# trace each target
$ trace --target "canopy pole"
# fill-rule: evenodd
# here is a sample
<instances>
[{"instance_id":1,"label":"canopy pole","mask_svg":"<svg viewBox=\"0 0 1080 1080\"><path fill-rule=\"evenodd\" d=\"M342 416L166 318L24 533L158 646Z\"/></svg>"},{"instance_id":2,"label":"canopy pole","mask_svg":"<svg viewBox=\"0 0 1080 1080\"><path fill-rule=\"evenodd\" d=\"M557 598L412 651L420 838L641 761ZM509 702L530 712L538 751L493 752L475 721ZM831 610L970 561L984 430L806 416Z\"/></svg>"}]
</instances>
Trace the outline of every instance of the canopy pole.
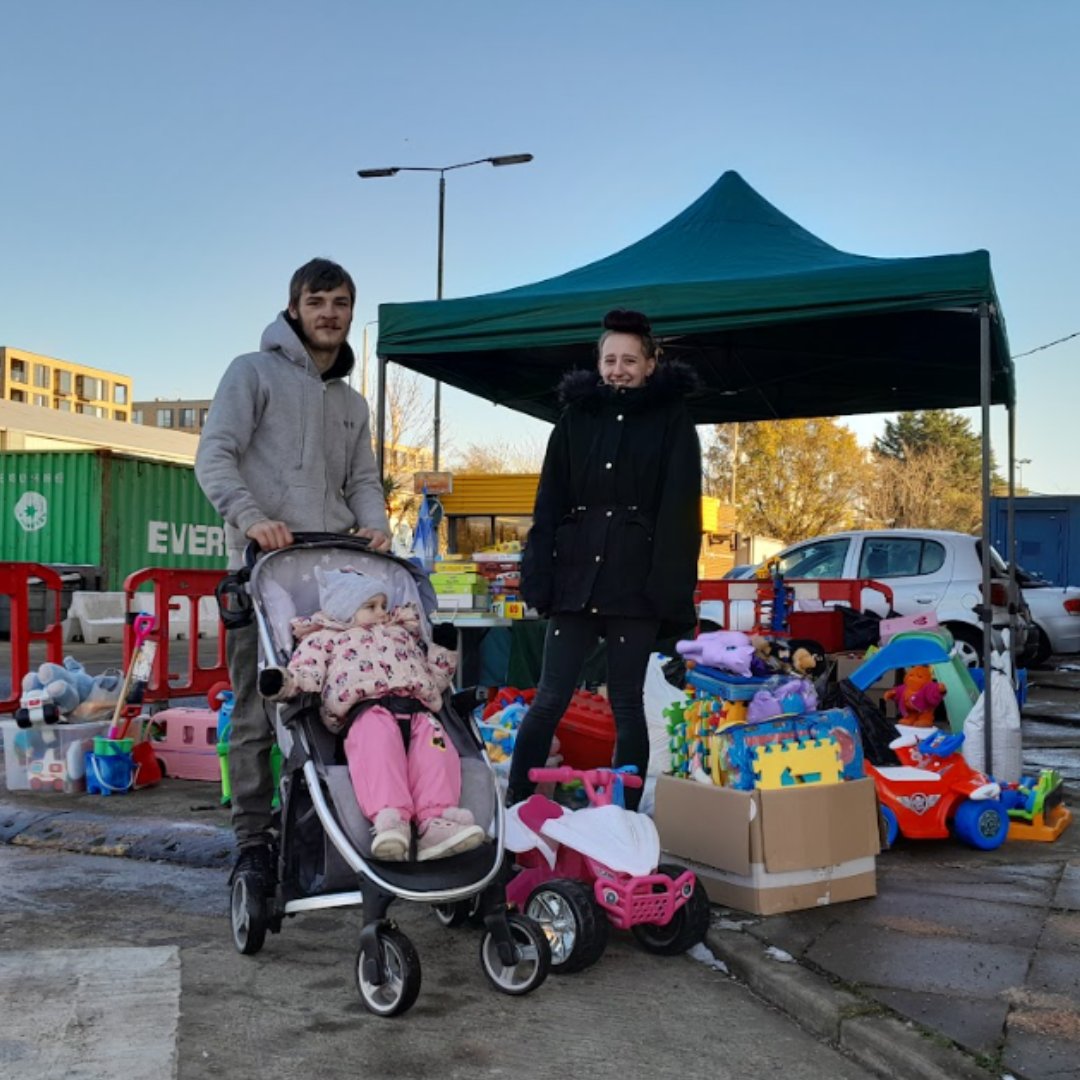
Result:
<instances>
[{"instance_id":1,"label":"canopy pole","mask_svg":"<svg viewBox=\"0 0 1080 1080\"><path fill-rule=\"evenodd\" d=\"M384 357L378 355L377 380L377 393L378 397L377 408L375 448L377 471L385 492L385 439L386 417L385 407L386 397L386 368L387 362Z\"/></svg>"},{"instance_id":2,"label":"canopy pole","mask_svg":"<svg viewBox=\"0 0 1080 1080\"><path fill-rule=\"evenodd\" d=\"M1015 442L1015 405L1007 405L1009 470L1007 510L1007 546L1009 570L1010 656L1013 681L1016 686L1018 653L1017 640L1021 594L1017 582L1016 566L1017 562L1015 523L1015 465L1016 461Z\"/></svg>"},{"instance_id":3,"label":"canopy pole","mask_svg":"<svg viewBox=\"0 0 1080 1080\"><path fill-rule=\"evenodd\" d=\"M982 526L981 547L982 569L982 600L979 612L983 630L983 671L984 675L983 706L983 720L985 763L985 770L989 775L993 773L992 672L991 666L993 623L991 588L990 527L990 485L991 463L990 420L991 386L990 351L990 317L989 306L984 300L978 307L980 338L980 383L982 438Z\"/></svg>"}]
</instances>

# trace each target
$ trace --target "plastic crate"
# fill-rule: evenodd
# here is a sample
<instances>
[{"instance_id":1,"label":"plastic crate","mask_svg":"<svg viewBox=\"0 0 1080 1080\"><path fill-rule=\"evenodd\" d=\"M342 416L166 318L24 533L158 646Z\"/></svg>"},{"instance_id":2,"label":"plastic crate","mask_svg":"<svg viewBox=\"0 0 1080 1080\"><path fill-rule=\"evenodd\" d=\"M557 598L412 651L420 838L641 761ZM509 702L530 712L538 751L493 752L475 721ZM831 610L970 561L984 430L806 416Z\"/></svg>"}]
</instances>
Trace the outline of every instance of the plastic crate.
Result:
<instances>
[{"instance_id":1,"label":"plastic crate","mask_svg":"<svg viewBox=\"0 0 1080 1080\"><path fill-rule=\"evenodd\" d=\"M52 724L34 723L28 728L20 728L14 719L2 721L6 787L9 791L76 792L85 790L85 753L93 749L95 737L106 735L109 721L95 721L71 724Z\"/></svg>"},{"instance_id":2,"label":"plastic crate","mask_svg":"<svg viewBox=\"0 0 1080 1080\"><path fill-rule=\"evenodd\" d=\"M689 685L694 688L696 697L712 697L727 701L749 701L769 681L764 677L746 677L701 665L697 665L687 671L686 680Z\"/></svg>"}]
</instances>

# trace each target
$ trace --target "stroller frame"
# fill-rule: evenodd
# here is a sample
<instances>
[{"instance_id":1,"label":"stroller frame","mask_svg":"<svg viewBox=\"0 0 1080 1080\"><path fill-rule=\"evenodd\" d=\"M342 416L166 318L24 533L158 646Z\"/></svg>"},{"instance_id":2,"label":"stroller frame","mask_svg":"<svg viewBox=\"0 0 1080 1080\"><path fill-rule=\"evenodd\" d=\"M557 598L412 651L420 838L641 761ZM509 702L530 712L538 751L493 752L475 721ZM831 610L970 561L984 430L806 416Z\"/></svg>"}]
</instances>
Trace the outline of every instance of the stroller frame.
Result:
<instances>
[{"instance_id":1,"label":"stroller frame","mask_svg":"<svg viewBox=\"0 0 1080 1080\"><path fill-rule=\"evenodd\" d=\"M339 738L323 728L319 695L305 694L275 707L275 729L284 753L281 781L280 832L276 849L277 880L272 895L263 895L250 875L235 872L231 880L231 915L234 943L241 953L252 955L262 948L267 930L279 933L284 918L307 911L360 905L364 913L354 973L363 1005L379 1016L394 1016L412 1006L420 989L420 963L416 951L387 913L395 898L443 907L471 901L486 930L480 948L482 968L496 989L511 994L525 994L543 983L551 960L547 938L534 921L508 909L505 893L509 872L504 847L505 810L481 734L469 712L457 710L476 690L446 696L439 716L462 761L463 805L468 793L478 808L477 820L494 839L466 853L424 863L377 861L370 856L370 824L357 806L345 765L330 764L340 756ZM386 580L392 605L411 599L421 609L424 637L430 636L429 616L436 600L425 571L407 560L371 551L365 538L332 534L296 534L292 546L263 554L254 543L247 546L244 568L227 575L217 594L226 628L257 620L260 671L267 663L286 665L292 652L291 614L311 614L317 606L308 574L302 586L308 597L288 612L293 599L281 583L296 567L355 565ZM275 604L268 604L264 594L273 591Z\"/></svg>"}]
</instances>

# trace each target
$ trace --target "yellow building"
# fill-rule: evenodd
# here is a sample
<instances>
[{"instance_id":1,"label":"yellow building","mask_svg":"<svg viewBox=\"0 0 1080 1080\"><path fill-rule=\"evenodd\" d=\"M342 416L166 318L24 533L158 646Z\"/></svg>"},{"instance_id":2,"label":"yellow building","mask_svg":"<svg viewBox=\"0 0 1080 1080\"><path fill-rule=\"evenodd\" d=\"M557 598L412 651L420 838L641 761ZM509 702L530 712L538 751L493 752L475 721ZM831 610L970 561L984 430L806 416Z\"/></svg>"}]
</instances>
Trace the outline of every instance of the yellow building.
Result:
<instances>
[{"instance_id":1,"label":"yellow building","mask_svg":"<svg viewBox=\"0 0 1080 1080\"><path fill-rule=\"evenodd\" d=\"M53 410L125 422L130 420L132 393L132 381L130 377L88 366L46 356L8 346L0 346L0 400L31 405Z\"/></svg>"}]
</instances>

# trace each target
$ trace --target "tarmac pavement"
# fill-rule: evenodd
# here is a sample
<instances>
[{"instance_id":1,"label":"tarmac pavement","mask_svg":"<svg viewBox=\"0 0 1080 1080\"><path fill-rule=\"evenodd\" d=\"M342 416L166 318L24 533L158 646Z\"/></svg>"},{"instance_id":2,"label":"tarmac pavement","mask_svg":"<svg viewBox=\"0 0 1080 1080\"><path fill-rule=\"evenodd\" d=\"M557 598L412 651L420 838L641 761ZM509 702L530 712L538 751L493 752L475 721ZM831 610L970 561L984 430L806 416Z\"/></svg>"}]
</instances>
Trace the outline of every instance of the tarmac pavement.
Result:
<instances>
[{"instance_id":1,"label":"tarmac pavement","mask_svg":"<svg viewBox=\"0 0 1080 1080\"><path fill-rule=\"evenodd\" d=\"M1011 1075L1020 1080L1080 1079L1080 821L1075 821L1055 843L1010 841L994 852L980 852L953 841L902 842L879 857L877 898L762 918L716 907L707 945L740 981L806 1028L872 1070L899 1080L948 1080ZM207 867L229 866L234 846L217 785L168 778L159 785L127 795L109 797L0 791L0 842ZM1024 719L1025 766L1032 769L1052 764L1066 775L1066 804L1080 809L1080 664L1064 663L1052 671L1034 672Z\"/></svg>"}]
</instances>

